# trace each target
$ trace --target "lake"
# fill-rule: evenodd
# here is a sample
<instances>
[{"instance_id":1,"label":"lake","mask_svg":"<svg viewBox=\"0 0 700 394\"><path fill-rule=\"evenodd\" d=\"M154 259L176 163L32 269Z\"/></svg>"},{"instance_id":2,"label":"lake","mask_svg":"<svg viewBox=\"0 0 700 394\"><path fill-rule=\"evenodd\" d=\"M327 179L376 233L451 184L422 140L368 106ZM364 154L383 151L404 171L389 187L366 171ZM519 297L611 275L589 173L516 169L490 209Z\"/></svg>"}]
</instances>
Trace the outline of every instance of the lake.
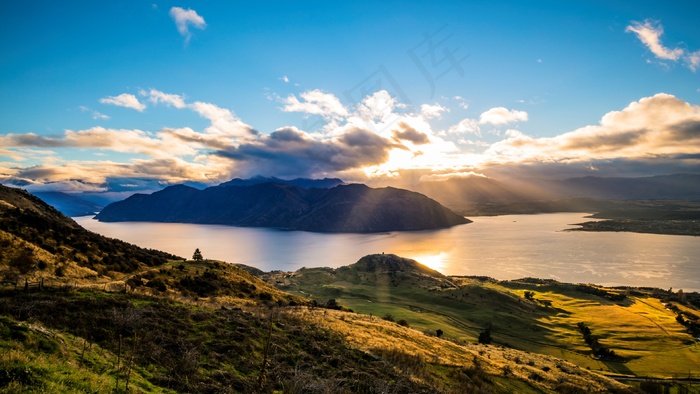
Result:
<instances>
[{"instance_id":1,"label":"lake","mask_svg":"<svg viewBox=\"0 0 700 394\"><path fill-rule=\"evenodd\" d=\"M211 225L131 222L103 223L88 217L73 218L82 226L97 233L145 247L166 251L190 259L195 248L200 248L204 257L249 265L265 271L278 270L293 271L303 267L335 267L352 264L364 255L376 253L391 253L417 260L447 275L482 275L500 279L515 279L525 277L550 278L565 282L610 285L648 286L700 291L700 237L629 233L595 232L569 232L561 230L576 227L571 225L589 220L583 212L531 215L509 215L493 217L472 217L473 223L440 230L367 234L331 234Z\"/></svg>"}]
</instances>

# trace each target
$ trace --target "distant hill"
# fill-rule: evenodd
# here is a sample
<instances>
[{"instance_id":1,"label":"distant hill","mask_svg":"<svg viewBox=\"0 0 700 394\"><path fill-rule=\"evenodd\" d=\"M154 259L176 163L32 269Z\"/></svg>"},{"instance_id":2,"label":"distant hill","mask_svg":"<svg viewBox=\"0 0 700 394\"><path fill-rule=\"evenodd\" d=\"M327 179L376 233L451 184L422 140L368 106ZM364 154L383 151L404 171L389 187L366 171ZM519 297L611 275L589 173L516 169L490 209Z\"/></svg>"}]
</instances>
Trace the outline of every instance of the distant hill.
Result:
<instances>
[{"instance_id":1,"label":"distant hill","mask_svg":"<svg viewBox=\"0 0 700 394\"><path fill-rule=\"evenodd\" d=\"M73 194L69 194L61 192L34 192L33 194L58 210L65 215L71 217L94 215L104 207L102 206L79 197Z\"/></svg>"},{"instance_id":2,"label":"distant hill","mask_svg":"<svg viewBox=\"0 0 700 394\"><path fill-rule=\"evenodd\" d=\"M517 187L490 178L478 176L472 176L434 181L422 181L410 189L435 199L445 205L452 207L476 203L507 203L547 199L554 198L552 194L535 188Z\"/></svg>"},{"instance_id":3,"label":"distant hill","mask_svg":"<svg viewBox=\"0 0 700 394\"><path fill-rule=\"evenodd\" d=\"M218 186L251 186L266 183L273 183L298 186L305 189L316 188L331 188L345 183L341 179L337 178L311 179L303 178L299 178L288 180L271 177L256 176L248 179L235 178L230 181L222 183Z\"/></svg>"},{"instance_id":4,"label":"distant hill","mask_svg":"<svg viewBox=\"0 0 700 394\"><path fill-rule=\"evenodd\" d=\"M482 216L508 214L526 214L560 212L599 212L624 207L625 202L612 200L669 200L700 201L700 175L684 174L633 178L620 178L584 177L561 180L526 179L517 181L503 182L489 178L476 176L435 181L426 181L410 187L410 189L425 194L458 213L467 216Z\"/></svg>"},{"instance_id":5,"label":"distant hill","mask_svg":"<svg viewBox=\"0 0 700 394\"><path fill-rule=\"evenodd\" d=\"M563 196L588 197L599 199L644 200L656 200L663 199L700 201L700 175L690 174L675 174L671 175L631 178L618 178L590 177L572 178L556 182L550 182L550 187L557 193Z\"/></svg>"},{"instance_id":6,"label":"distant hill","mask_svg":"<svg viewBox=\"0 0 700 394\"><path fill-rule=\"evenodd\" d=\"M284 229L323 232L373 232L436 229L469 223L468 219L458 215L426 196L405 190L393 188L373 189L361 184L340 185L329 189L305 189L297 186L274 183L263 183L249 186L230 186L222 185L201 190L181 185L173 186L149 195L136 194L123 201L108 205L95 218L107 222L132 221L173 222L234 225L248 227L271 227Z\"/></svg>"}]
</instances>

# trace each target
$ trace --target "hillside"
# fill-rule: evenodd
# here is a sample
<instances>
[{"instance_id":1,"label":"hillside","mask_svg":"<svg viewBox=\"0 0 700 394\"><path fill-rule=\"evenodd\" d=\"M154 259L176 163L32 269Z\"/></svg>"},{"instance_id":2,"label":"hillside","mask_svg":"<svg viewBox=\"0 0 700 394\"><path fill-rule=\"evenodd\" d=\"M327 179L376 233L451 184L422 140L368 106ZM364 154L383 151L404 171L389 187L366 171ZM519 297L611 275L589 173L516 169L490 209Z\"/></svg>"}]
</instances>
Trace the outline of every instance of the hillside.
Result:
<instances>
[{"instance_id":1,"label":"hillside","mask_svg":"<svg viewBox=\"0 0 700 394\"><path fill-rule=\"evenodd\" d=\"M161 265L170 260L180 258L163 252L144 249L122 241L103 237L82 228L78 224L38 198L22 190L0 186L0 267L5 267L0 274L0 280L12 282L21 277L31 279L53 275L66 281L82 279L91 281L99 277L108 278L121 275L146 267Z\"/></svg>"},{"instance_id":2,"label":"hillside","mask_svg":"<svg viewBox=\"0 0 700 394\"><path fill-rule=\"evenodd\" d=\"M471 222L463 217L455 214L435 201L415 192L392 188L373 189L359 184L341 185L328 189L304 189L297 186L272 183L263 183L250 186L220 186L199 190L182 185L169 187L161 191L148 195L137 194L123 201L108 205L96 218L106 222L127 221L177 222L208 224L222 224L249 227L272 227L285 229L324 232L376 232L406 230L418 230L442 228Z\"/></svg>"},{"instance_id":3,"label":"hillside","mask_svg":"<svg viewBox=\"0 0 700 394\"><path fill-rule=\"evenodd\" d=\"M369 315L355 313L330 302L322 305L305 297L282 292L235 265L207 260L194 261L172 260L162 264L141 264L104 276L97 274L86 276L80 269L98 268L99 249L89 247L86 255L81 251L62 273L35 265L22 274L4 258L0 269L5 277L16 275L15 281L0 286L0 392L207 392L372 393L381 392L410 393L517 392L529 393L568 392L635 392L626 386L553 357L441 338ZM22 243L51 264L72 244L54 239L68 230L81 231L75 223L24 191L0 188L3 225L32 219L47 230L2 232L3 238ZM411 261L388 256L370 256L338 272L391 276L403 271L402 287L416 280L419 287L440 284L453 288L445 276ZM137 260L144 253L164 257L156 252L124 247L95 235L83 234L92 244L113 247L120 260ZM43 287L14 285L43 278ZM4 257L15 249L15 245L1 244L0 251ZM54 243L59 246L51 252L43 248Z\"/></svg>"},{"instance_id":4,"label":"hillside","mask_svg":"<svg viewBox=\"0 0 700 394\"><path fill-rule=\"evenodd\" d=\"M392 255L363 256L356 264L336 269L326 268L308 268L289 273L271 273L262 276L281 289L325 302L329 300L358 312L397 321L421 331L432 332L440 328L444 336L461 343L475 343L487 334L492 344L561 358L580 366L612 375L634 377L672 378L679 375L700 378L695 372L688 376L688 367L700 365L700 345L695 338L700 336L700 294L653 289L602 288L594 285L578 285L561 283L551 280L525 279L514 281L501 281L480 277L447 277L416 262ZM594 347L587 343L578 323L589 327L596 339Z\"/></svg>"}]
</instances>

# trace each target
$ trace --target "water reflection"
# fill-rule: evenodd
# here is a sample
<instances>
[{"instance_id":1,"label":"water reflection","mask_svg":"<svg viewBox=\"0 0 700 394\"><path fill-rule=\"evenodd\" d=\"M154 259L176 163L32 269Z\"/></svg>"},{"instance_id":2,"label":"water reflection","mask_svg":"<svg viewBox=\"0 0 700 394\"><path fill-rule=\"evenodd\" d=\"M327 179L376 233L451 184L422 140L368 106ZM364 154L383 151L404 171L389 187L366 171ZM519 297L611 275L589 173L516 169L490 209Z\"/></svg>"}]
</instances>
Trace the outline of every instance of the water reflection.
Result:
<instances>
[{"instance_id":1,"label":"water reflection","mask_svg":"<svg viewBox=\"0 0 700 394\"><path fill-rule=\"evenodd\" d=\"M584 214L560 213L555 214L484 217L473 218L473 223L442 230L372 234L329 234L209 225L146 223L102 223L86 217L76 219L81 225L95 232L146 247L163 250L185 257L190 257L195 248L200 248L206 257L250 265L265 270L295 270L301 267L327 266L334 267L350 264L367 254L385 252L415 259L443 273L453 275L484 275L502 279L529 277L551 278L567 282L683 288L687 291L700 290L700 243L697 237L626 233L591 233L561 231L574 223L585 221Z\"/></svg>"}]
</instances>

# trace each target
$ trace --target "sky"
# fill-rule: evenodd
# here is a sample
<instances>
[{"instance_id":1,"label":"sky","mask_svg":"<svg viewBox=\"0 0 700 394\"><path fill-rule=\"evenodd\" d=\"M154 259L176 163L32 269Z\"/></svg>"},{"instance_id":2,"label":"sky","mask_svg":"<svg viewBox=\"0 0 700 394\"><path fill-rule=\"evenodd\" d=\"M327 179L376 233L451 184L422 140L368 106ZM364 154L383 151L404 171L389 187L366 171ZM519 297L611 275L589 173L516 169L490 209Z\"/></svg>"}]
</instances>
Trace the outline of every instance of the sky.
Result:
<instances>
[{"instance_id":1,"label":"sky","mask_svg":"<svg viewBox=\"0 0 700 394\"><path fill-rule=\"evenodd\" d=\"M639 176L700 172L700 4L696 1L431 1L371 2L181 1L59 2L5 1L0 29L0 182L36 190L95 191L140 189L188 181L212 185L237 177L261 176L331 178L375 184L424 181L467 176L564 178L574 176Z\"/></svg>"}]
</instances>

